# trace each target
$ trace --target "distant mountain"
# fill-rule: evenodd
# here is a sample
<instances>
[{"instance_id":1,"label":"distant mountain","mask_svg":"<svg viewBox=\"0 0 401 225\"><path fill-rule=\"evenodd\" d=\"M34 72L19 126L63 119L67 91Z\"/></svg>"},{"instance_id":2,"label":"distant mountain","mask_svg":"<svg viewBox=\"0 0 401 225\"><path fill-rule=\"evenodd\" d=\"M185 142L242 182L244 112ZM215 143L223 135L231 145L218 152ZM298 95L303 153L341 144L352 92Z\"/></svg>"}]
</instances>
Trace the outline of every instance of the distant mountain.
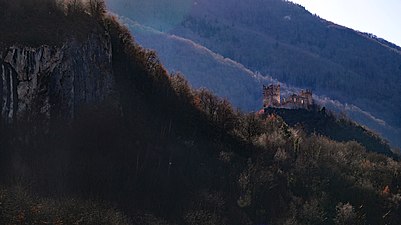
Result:
<instances>
[{"instance_id":1,"label":"distant mountain","mask_svg":"<svg viewBox=\"0 0 401 225\"><path fill-rule=\"evenodd\" d=\"M226 97L236 106L248 111L259 109L262 98L260 87L262 83L257 77L261 75L256 74L235 61L226 58L188 39L177 36L164 33L137 23L127 18L119 18L129 29L139 43L151 49L157 49L157 54L160 56L163 63L171 72L180 72L188 79L194 88L206 87L217 95Z\"/></svg>"},{"instance_id":2,"label":"distant mountain","mask_svg":"<svg viewBox=\"0 0 401 225\"><path fill-rule=\"evenodd\" d=\"M386 127L371 121L367 123L362 114L347 112L352 118L365 124L384 135L394 144L401 146L401 128L400 113L401 95L399 87L401 83L401 58L400 47L372 35L359 32L335 24L313 15L300 6L287 1L275 0L257 1L221 0L213 1L209 0L189 1L183 0L169 1L169 7L166 1L140 1L116 0L107 2L112 11L131 19L142 25L175 37L187 39L217 54L237 62L252 71L257 71L264 76L269 76L291 86L311 89L318 95L326 96L340 102L354 105L373 117L382 120ZM174 48L162 48L171 44L171 40L152 39L132 29L139 42L146 47L153 48L160 52L162 62L166 64L168 69L182 70L194 86L206 86L217 93L230 98L236 105L246 109L254 109L258 97L254 96L249 100L249 104L244 107L243 100L235 100L239 94L231 93L229 83L224 82L212 84L193 82L192 76L202 73L202 68L192 65L197 63L195 58L185 63ZM192 47L181 45L180 52L193 52ZM173 67L170 63L173 60L183 62ZM213 71L214 66L212 62L207 68Z\"/></svg>"}]
</instances>

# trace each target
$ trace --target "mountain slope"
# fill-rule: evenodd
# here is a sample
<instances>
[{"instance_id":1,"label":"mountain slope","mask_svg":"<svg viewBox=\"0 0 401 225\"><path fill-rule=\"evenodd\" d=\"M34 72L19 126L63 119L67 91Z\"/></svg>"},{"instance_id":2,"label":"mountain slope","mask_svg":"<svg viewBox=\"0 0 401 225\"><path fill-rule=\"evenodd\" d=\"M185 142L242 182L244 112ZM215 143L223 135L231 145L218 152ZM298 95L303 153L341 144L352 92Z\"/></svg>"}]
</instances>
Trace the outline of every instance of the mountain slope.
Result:
<instances>
[{"instance_id":1,"label":"mountain slope","mask_svg":"<svg viewBox=\"0 0 401 225\"><path fill-rule=\"evenodd\" d=\"M187 39L167 34L139 24L127 18L121 17L119 18L127 26L138 42L150 49L156 49L161 61L170 71L181 71L194 88L201 88L205 87L217 94L230 100L235 106L245 110L253 111L260 109L261 98L260 87L265 83L278 82L270 77L264 77L258 73L254 73L240 64L215 53L204 47ZM400 131L393 128L381 120L374 117L370 114L353 105L345 105L322 96L314 94L315 101L318 104L338 113L346 113L351 118L369 127L379 133L384 134L391 140L397 139ZM300 90L281 83L283 93L288 95L295 92L299 92Z\"/></svg>"},{"instance_id":2,"label":"mountain slope","mask_svg":"<svg viewBox=\"0 0 401 225\"><path fill-rule=\"evenodd\" d=\"M259 71L263 76L267 74L280 81L292 86L312 89L316 94L326 96L344 103L353 104L377 118L384 120L389 126L394 127L393 131L380 132L391 140L393 144L401 144L400 131L401 123L398 116L401 112L398 106L401 102L400 93L401 55L398 47L367 34L363 34L321 19L312 15L302 7L289 2L277 0L261 1L210 1L206 0L193 2L189 1L174 1L169 9L163 8L160 2L147 1L149 12L138 15L136 12L145 10L141 7L142 1L117 0L108 2L111 9L121 15L126 16L142 24L164 32L191 40L223 56L236 61L253 71ZM168 9L172 18L166 19L160 12L167 13ZM150 43L148 47L159 46L163 43ZM220 83L221 89L230 89L225 84ZM151 15L152 20L146 20ZM379 130L376 126L371 129ZM169 56L175 57L170 52ZM176 6L180 9L175 11Z\"/></svg>"},{"instance_id":3,"label":"mountain slope","mask_svg":"<svg viewBox=\"0 0 401 225\"><path fill-rule=\"evenodd\" d=\"M89 69L101 66L97 60L105 58L109 59L103 68L113 79L111 95L81 104L63 104L67 110L48 115L37 109L26 112L43 114L43 118L35 119L16 117L11 124L4 116L0 120L0 222L6 224L64 223L73 224L190 224L248 225L255 224L342 224L344 220L354 224L397 224L400 220L400 196L401 166L399 162L380 154L371 153L354 141L339 143L317 135L308 135L301 129L289 126L279 117L263 118L254 114L244 114L233 109L228 101L217 97L205 90L192 90L180 75L169 76L153 52L144 49L135 42L127 29L119 24L117 20L103 10L93 13L93 4L102 2L92 1L70 11L75 2L57 6L61 17L80 14L88 17L92 28L83 33L65 33L52 48L64 54L70 50L62 48L72 41L85 47L92 37L107 37L105 42L93 42L93 48L78 48L79 56L65 54L64 61L76 61L65 65L69 71L78 71L84 62ZM20 71L16 74L11 75L18 77L26 71L27 81L39 74L46 79L39 82L40 86L36 100L46 100L48 87L62 94L64 89L57 89L63 82L52 82L52 78L71 75L64 70ZM86 86L85 80L100 74L96 68L75 77L86 78L73 83L72 90L85 90L77 92L79 96L69 95L54 103L63 103L99 92L105 94L102 85ZM15 14L20 17L30 11L48 12L50 0L15 0L21 8ZM0 40L5 49L23 48L32 50L45 48L48 36L31 43L21 38L11 43ZM11 66L17 68L35 61L29 56ZM48 13L32 14L27 20L47 19ZM34 197L19 191L16 185L26 187ZM82 20L73 20L72 24L81 30ZM113 206L113 210L92 203L100 202ZM29 101L30 105L41 105L42 101ZM49 32L53 29L44 23L42 28ZM73 109L73 117L62 117ZM15 99L20 100L18 91L5 96L17 95ZM47 62L51 66L57 67L59 62ZM103 54L88 54L94 49ZM102 75L93 80L102 82ZM0 0L0 5L10 2ZM31 82L28 87L36 90Z\"/></svg>"},{"instance_id":4,"label":"mountain slope","mask_svg":"<svg viewBox=\"0 0 401 225\"><path fill-rule=\"evenodd\" d=\"M258 79L257 75L240 64L215 53L206 48L195 43L190 40L171 35L157 31L148 27L145 27L126 18L120 18L135 37L135 40L150 49L157 49L157 53L164 65L171 72L178 72L182 73L194 88L199 88L206 87L214 93L227 98L236 106L244 110L254 110L260 108L261 97L259 88L262 84ZM225 84L225 88L221 88L221 84Z\"/></svg>"}]
</instances>

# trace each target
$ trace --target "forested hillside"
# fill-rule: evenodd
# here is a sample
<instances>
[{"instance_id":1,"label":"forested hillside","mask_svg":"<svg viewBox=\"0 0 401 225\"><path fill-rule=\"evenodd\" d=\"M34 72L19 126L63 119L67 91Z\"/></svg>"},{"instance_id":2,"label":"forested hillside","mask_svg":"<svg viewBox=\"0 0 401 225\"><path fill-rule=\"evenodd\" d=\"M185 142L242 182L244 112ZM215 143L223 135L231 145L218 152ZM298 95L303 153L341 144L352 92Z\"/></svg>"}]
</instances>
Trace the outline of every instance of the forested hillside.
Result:
<instances>
[{"instance_id":1,"label":"forested hillside","mask_svg":"<svg viewBox=\"0 0 401 225\"><path fill-rule=\"evenodd\" d=\"M177 36L173 36L139 24L127 18L119 18L135 37L136 41L142 45L152 49L156 49L164 66L169 69L171 73L182 73L194 88L199 88L206 87L217 95L225 97L232 103L243 110L252 111L260 108L262 100L261 90L262 82L258 79L256 74L244 67L242 65L215 53L206 48L191 41ZM265 82L269 82L266 78Z\"/></svg>"},{"instance_id":2,"label":"forested hillside","mask_svg":"<svg viewBox=\"0 0 401 225\"><path fill-rule=\"evenodd\" d=\"M331 224L335 225L350 224L398 224L401 219L401 163L380 154L369 152L361 145L353 141L339 143L319 135L309 134L299 127L290 127L281 117L274 115L264 118L253 113L249 114L235 110L227 100L217 97L205 89L193 90L181 75L170 75L160 63L156 53L143 48L136 43L128 30L111 15L107 14L102 1L74 1L56 4L51 0L15 0L16 8L6 0L0 0L0 5L8 12L13 9L13 16L25 19L25 23L32 21L43 22L24 32L25 27L9 24L0 40L5 53L21 48L34 51L48 45L64 56L62 64L55 60L44 70L16 70L13 63L22 68L22 64L34 64L34 58L30 57L16 62L1 54L2 84L16 84L18 91L25 84L32 90L40 89L31 102L34 106L46 103L44 108L28 108L26 117L19 117L10 112L12 122L1 116L0 125L0 224L139 224L143 225L178 224L248 225L257 224ZM64 104L66 112L42 113L60 103L53 100L54 90L69 91L59 87L70 87L67 79L52 83L54 76L69 75L66 71L74 71L85 62L95 63L104 58L111 60L99 64L112 78L112 90L107 97L81 104ZM71 83L75 90L87 90L64 96L67 102L79 99L81 93L91 99L98 97L97 92L102 91L102 86L88 87L85 78L97 78L98 72L87 69L86 77ZM54 30L53 20L70 30L61 30L58 37L34 35L42 32L50 33ZM72 57L65 51L75 50L77 46L84 46L78 51L99 53ZM13 92L4 99L13 99L15 107L21 105L21 93ZM24 82L38 72L34 85ZM92 43L93 37L104 38L103 42ZM61 117L74 107L72 117ZM64 70L58 70L60 66L72 66ZM9 110L11 103L1 106ZM53 12L58 15L48 21ZM9 81L21 78L21 83ZM46 60L46 54L38 62ZM1 92L8 91L8 85ZM41 13L28 14L32 11Z\"/></svg>"},{"instance_id":3,"label":"forested hillside","mask_svg":"<svg viewBox=\"0 0 401 225\"><path fill-rule=\"evenodd\" d=\"M401 122L399 118L400 111L401 95L398 87L401 85L401 59L400 48L372 35L362 33L331 23L309 13L302 7L287 1L278 0L258 1L240 1L236 0L222 1L199 0L195 2L183 0L172 1L170 6L164 7L165 1L146 1L146 8L143 1L116 0L108 2L112 10L120 15L128 17L142 24L163 32L188 39L211 50L216 53L236 61L253 71L257 71L264 75L268 75L284 83L298 87L312 89L316 94L326 96L344 103L352 104L371 114L376 118L384 120L387 127L382 128L377 124L370 127L387 137L395 144L401 145ZM172 57L180 58L175 50L165 51L162 55L163 62ZM159 50L160 43L153 43L149 41L142 41L145 45ZM220 83L221 90L230 89L225 83ZM360 120L361 115L354 115L353 119ZM139 15L136 11L143 11ZM181 69L176 66L170 68ZM197 66L192 68L197 71ZM250 103L251 108L255 103ZM140 36L140 32L135 32Z\"/></svg>"},{"instance_id":4,"label":"forested hillside","mask_svg":"<svg viewBox=\"0 0 401 225\"><path fill-rule=\"evenodd\" d=\"M325 136L336 141L350 141L350 140L358 142L368 150L384 154L391 157L392 156L396 157L396 155L392 153L390 146L377 135L356 123L345 118L341 118L326 110L326 108L319 108L315 106L314 108L308 110L306 109L293 109L271 108L265 109L265 116L272 115L280 116L289 126L297 126L304 130L308 134L316 134Z\"/></svg>"}]
</instances>

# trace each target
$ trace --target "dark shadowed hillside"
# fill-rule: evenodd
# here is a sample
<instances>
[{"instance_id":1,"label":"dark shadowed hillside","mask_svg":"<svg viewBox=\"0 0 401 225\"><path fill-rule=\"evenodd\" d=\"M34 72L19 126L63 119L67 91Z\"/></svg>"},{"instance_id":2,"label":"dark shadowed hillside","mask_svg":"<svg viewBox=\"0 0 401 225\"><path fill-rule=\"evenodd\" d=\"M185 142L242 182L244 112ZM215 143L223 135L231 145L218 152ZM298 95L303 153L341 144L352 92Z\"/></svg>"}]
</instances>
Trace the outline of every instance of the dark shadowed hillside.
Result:
<instances>
[{"instance_id":1,"label":"dark shadowed hillside","mask_svg":"<svg viewBox=\"0 0 401 225\"><path fill-rule=\"evenodd\" d=\"M169 34L188 39L218 54L236 61L253 71L257 71L264 75L268 75L287 84L302 88L311 88L316 94L326 96L344 103L352 104L371 114L376 118L384 120L386 124L393 128L380 128L381 124L370 126L390 139L393 144L400 145L401 135L400 106L401 100L399 88L401 84L401 59L400 48L381 39L340 26L312 15L301 6L283 0L253 1L248 0L244 1L235 0L223 1L200 0L196 1L173 1L169 7L164 7L164 1L146 1L146 7L142 7L145 1L116 0L108 2L112 10L117 13L135 20L144 25ZM161 51L163 61L167 62L166 58L180 58L175 51L162 50L160 40L144 41L140 38L145 45ZM218 93L222 93L230 87L222 81ZM176 69L184 69L190 66L192 62L188 62L186 66L167 67ZM362 122L361 115L353 115L353 118ZM230 98L235 98L235 92L226 94ZM198 67L192 66L193 71L199 71ZM206 82L203 86L210 87ZM256 103L250 103L250 108ZM141 36L140 32L133 32Z\"/></svg>"},{"instance_id":2,"label":"dark shadowed hillside","mask_svg":"<svg viewBox=\"0 0 401 225\"><path fill-rule=\"evenodd\" d=\"M23 18L30 11L48 12L52 8L59 13L55 20L64 19L60 24L70 28L69 32L63 31L53 44L45 44L54 38L36 36L34 43L29 39L40 32L50 33L54 28L51 20L23 32L25 26L14 28L13 33L4 33L0 55L1 72L0 167L0 224L132 224L151 225L186 224L190 225L315 224L343 225L348 224L397 225L401 219L401 163L381 154L369 152L355 141L337 142L315 134L309 134L299 127L291 127L278 116L263 117L235 110L227 100L218 97L205 89L192 90L182 75L169 75L160 62L155 52L144 49L135 42L128 30L104 10L102 1L70 1L55 6L51 0L15 0L15 4L24 7L16 9L13 15ZM39 13L28 17L25 21L45 21L49 14ZM15 7L4 0L0 0L1 7ZM87 20L77 20L73 15L83 16ZM19 38L3 40L7 35Z\"/></svg>"},{"instance_id":3,"label":"dark shadowed hillside","mask_svg":"<svg viewBox=\"0 0 401 225\"><path fill-rule=\"evenodd\" d=\"M326 111L326 108L321 109L315 108L311 110L300 109L265 108L265 115L277 115L283 118L286 123L291 126L300 126L309 134L314 133L326 136L335 141L348 141L352 140L358 142L370 151L377 152L390 156L394 155L391 150L389 145L386 143L378 136L359 125L345 118L337 118L332 112Z\"/></svg>"}]
</instances>

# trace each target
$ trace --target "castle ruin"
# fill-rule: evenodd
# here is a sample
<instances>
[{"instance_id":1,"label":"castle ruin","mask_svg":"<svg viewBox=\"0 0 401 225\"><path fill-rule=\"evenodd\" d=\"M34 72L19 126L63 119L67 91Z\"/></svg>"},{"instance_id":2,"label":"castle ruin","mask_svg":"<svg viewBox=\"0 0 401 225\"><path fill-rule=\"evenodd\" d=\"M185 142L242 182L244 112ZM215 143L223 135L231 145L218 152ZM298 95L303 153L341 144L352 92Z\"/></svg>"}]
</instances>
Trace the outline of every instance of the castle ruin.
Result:
<instances>
[{"instance_id":1,"label":"castle ruin","mask_svg":"<svg viewBox=\"0 0 401 225\"><path fill-rule=\"evenodd\" d=\"M266 108L270 107L275 108L279 108L296 109L300 108L309 109L313 104L312 91L310 90L303 90L298 94L291 94L289 97L285 98L281 98L280 85L275 85L274 84L267 86L263 85L263 107Z\"/></svg>"},{"instance_id":2,"label":"castle ruin","mask_svg":"<svg viewBox=\"0 0 401 225\"><path fill-rule=\"evenodd\" d=\"M281 103L280 89L280 85L271 85L267 86L263 85L263 93L264 97L263 102L265 108L268 107L276 107L280 105Z\"/></svg>"}]
</instances>

